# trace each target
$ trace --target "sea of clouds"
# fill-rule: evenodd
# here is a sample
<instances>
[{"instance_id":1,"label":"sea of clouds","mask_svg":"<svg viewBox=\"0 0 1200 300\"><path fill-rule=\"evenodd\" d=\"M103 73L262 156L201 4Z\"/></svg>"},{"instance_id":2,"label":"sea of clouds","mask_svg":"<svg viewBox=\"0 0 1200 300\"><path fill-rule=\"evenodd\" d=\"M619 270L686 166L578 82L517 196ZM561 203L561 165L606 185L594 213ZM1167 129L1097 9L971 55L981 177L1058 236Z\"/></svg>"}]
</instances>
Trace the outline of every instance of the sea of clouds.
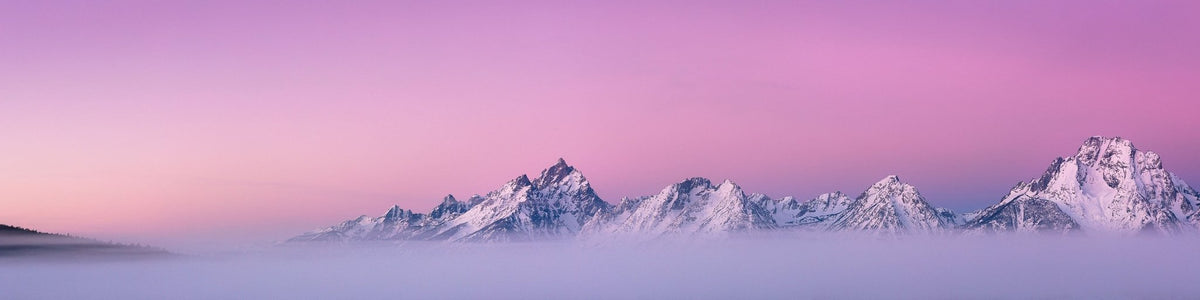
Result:
<instances>
[{"instance_id":1,"label":"sea of clouds","mask_svg":"<svg viewBox=\"0 0 1200 300\"><path fill-rule=\"evenodd\" d=\"M1012 236L883 238L814 236L777 238L744 238L724 240L641 244L583 245L576 243L534 243L475 245L428 244L283 247L273 247L230 253L197 253L168 258L102 260L0 258L0 299L554 299L970 299L1185 299L1200 295L1200 286L1194 279L1200 267L1200 238L1112 238Z\"/></svg>"}]
</instances>

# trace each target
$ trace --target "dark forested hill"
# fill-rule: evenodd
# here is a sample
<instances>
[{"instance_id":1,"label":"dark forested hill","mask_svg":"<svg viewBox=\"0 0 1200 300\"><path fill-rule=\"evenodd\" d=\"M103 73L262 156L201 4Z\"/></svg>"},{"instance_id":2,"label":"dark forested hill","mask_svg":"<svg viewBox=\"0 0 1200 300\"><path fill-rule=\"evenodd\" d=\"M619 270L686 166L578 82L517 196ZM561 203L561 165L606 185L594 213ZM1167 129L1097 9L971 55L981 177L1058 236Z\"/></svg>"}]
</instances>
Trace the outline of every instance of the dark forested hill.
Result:
<instances>
[{"instance_id":1,"label":"dark forested hill","mask_svg":"<svg viewBox=\"0 0 1200 300\"><path fill-rule=\"evenodd\" d=\"M166 256L170 254L162 249L138 245L131 245L105 242L92 239L50 233L46 233L20 227L0 224L0 258L21 257L35 257L94 258L117 257L143 257Z\"/></svg>"}]
</instances>

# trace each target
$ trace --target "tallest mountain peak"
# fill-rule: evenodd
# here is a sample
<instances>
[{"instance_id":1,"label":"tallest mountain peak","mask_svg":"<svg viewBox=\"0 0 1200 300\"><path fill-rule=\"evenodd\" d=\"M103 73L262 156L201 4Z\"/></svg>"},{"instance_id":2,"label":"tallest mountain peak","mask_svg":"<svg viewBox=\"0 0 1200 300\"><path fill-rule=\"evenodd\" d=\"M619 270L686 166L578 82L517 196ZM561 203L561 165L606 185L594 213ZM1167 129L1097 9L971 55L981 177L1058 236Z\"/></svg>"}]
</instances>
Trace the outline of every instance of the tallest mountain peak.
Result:
<instances>
[{"instance_id":1,"label":"tallest mountain peak","mask_svg":"<svg viewBox=\"0 0 1200 300\"><path fill-rule=\"evenodd\" d=\"M551 166L547 169L547 171L556 170L573 170L574 168L570 165L562 158L558 158L555 164Z\"/></svg>"},{"instance_id":2,"label":"tallest mountain peak","mask_svg":"<svg viewBox=\"0 0 1200 300\"><path fill-rule=\"evenodd\" d=\"M1092 152L1098 151L1101 149L1108 148L1135 149L1133 143L1129 140L1119 137L1114 137L1092 136L1085 141L1079 150L1079 154L1086 154Z\"/></svg>"},{"instance_id":3,"label":"tallest mountain peak","mask_svg":"<svg viewBox=\"0 0 1200 300\"><path fill-rule=\"evenodd\" d=\"M1098 161L1107 159L1126 160L1131 159L1139 152L1130 140L1119 137L1112 137L1094 136L1087 139L1079 149L1075 157L1085 164L1091 164Z\"/></svg>"},{"instance_id":4,"label":"tallest mountain peak","mask_svg":"<svg viewBox=\"0 0 1200 300\"><path fill-rule=\"evenodd\" d=\"M1088 138L1088 140L1084 143L1122 143L1126 144L1130 143L1129 140L1123 138L1118 136L1110 137L1101 136L1097 135L1098 136L1093 136Z\"/></svg>"},{"instance_id":5,"label":"tallest mountain peak","mask_svg":"<svg viewBox=\"0 0 1200 300\"><path fill-rule=\"evenodd\" d=\"M902 183L900 179L897 175L889 175L879 181L872 186L888 186L900 184Z\"/></svg>"},{"instance_id":6,"label":"tallest mountain peak","mask_svg":"<svg viewBox=\"0 0 1200 300\"><path fill-rule=\"evenodd\" d=\"M1151 151L1142 151L1134 147L1132 141L1119 137L1092 136L1086 140L1075 155L1056 159L1040 178L1033 179L1026 189L1022 184L1014 188L999 204L985 209L978 220L972 221L970 227L984 230L1011 229L1024 230L1089 231L1124 234L1157 233L1171 234L1192 228L1197 224L1196 193L1174 179L1174 175L1164 169L1160 157ZM1031 211L1042 211L1031 215Z\"/></svg>"},{"instance_id":7,"label":"tallest mountain peak","mask_svg":"<svg viewBox=\"0 0 1200 300\"><path fill-rule=\"evenodd\" d=\"M555 164L544 170L542 172L538 178L533 181L536 186L544 186L561 181L569 177L574 173L576 173L576 169L568 164L563 158L559 158Z\"/></svg>"}]
</instances>

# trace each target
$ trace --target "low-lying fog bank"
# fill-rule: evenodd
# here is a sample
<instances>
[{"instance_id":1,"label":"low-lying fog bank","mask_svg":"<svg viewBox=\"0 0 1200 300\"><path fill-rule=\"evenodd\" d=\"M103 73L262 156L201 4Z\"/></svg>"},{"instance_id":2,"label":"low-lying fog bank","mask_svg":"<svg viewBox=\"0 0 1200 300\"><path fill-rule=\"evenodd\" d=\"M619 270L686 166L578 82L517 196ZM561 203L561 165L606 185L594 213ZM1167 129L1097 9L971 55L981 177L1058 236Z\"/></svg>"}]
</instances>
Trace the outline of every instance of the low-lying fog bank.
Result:
<instances>
[{"instance_id":1,"label":"low-lying fog bank","mask_svg":"<svg viewBox=\"0 0 1200 300\"><path fill-rule=\"evenodd\" d=\"M877 239L816 237L781 239L754 239L631 246L588 247L569 243L546 243L487 245L410 244L400 247L381 245L354 247L286 247L232 255L212 255L158 260L51 263L0 260L0 289L5 299L297 299L436 298L540 299L545 298L711 298L724 299L791 298L960 298L1069 298L1187 298L1200 294L1200 285L1191 280L1200 268L1200 238L1148 238L1014 237Z\"/></svg>"}]
</instances>

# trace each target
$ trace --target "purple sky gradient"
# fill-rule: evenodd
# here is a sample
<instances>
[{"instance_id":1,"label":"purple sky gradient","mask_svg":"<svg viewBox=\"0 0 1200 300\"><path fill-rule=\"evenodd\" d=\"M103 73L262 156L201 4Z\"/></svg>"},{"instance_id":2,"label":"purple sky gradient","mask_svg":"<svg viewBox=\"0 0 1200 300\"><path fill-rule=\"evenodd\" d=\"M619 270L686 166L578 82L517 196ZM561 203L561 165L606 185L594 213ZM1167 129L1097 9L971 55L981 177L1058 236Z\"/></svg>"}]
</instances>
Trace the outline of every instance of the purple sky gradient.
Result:
<instances>
[{"instance_id":1,"label":"purple sky gradient","mask_svg":"<svg viewBox=\"0 0 1200 300\"><path fill-rule=\"evenodd\" d=\"M731 178L750 191L807 198L838 189L855 195L885 175L897 174L920 189L932 203L965 212L997 202L1012 184L1038 176L1055 157L1071 154L1088 135L1122 136L1163 155L1166 166L1187 180L1200 183L1200 5L1193 1L997 1L695 2L528 2L518 5L491 3L308 2L182 1L16 1L0 5L0 222L107 238L171 243L173 238L220 241L277 239L360 214L381 215L391 203L426 211L448 192L463 197L491 190L523 172L533 175L562 156L585 173L605 200L650 194L687 177Z\"/></svg>"}]
</instances>

